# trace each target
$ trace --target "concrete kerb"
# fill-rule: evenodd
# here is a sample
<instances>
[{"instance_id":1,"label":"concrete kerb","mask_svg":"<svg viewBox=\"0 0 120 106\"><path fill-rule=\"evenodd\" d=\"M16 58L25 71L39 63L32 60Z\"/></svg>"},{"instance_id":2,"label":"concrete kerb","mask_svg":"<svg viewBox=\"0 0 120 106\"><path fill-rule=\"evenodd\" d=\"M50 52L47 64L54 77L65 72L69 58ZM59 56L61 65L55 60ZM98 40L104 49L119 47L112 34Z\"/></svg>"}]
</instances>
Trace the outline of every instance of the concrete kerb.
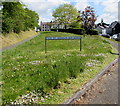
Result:
<instances>
[{"instance_id":1,"label":"concrete kerb","mask_svg":"<svg viewBox=\"0 0 120 106\"><path fill-rule=\"evenodd\" d=\"M81 88L83 90L79 90L74 93L71 97L66 100L63 104L71 104L76 100L78 99L88 91L86 90L89 90L93 84L97 81L98 81L98 79L102 77L109 69L111 67L115 64L118 63L118 59L116 59L108 65L98 74L89 82L86 84Z\"/></svg>"}]
</instances>

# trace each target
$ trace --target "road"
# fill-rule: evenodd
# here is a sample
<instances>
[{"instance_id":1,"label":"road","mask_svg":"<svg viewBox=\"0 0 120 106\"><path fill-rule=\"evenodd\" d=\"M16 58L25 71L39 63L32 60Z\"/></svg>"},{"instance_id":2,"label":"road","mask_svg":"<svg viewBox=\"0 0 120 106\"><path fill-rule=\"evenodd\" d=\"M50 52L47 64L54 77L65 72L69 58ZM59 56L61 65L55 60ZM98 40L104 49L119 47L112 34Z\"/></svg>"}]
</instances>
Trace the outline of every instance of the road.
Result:
<instances>
[{"instance_id":1,"label":"road","mask_svg":"<svg viewBox=\"0 0 120 106\"><path fill-rule=\"evenodd\" d=\"M110 69L109 70L106 74L101 77L96 83L94 83L90 89L91 90L89 90L79 99L74 102L74 104L118 104L118 87L119 89L118 84L119 86L118 82L119 82L118 76L120 72L120 71L117 70L120 70L120 61L119 59L117 64L116 64ZM114 53L115 55L119 55L117 54L120 53L120 44L114 43L116 42L109 41L113 47L115 47L118 51L118 53ZM120 56L119 57L120 59Z\"/></svg>"},{"instance_id":2,"label":"road","mask_svg":"<svg viewBox=\"0 0 120 106\"><path fill-rule=\"evenodd\" d=\"M76 102L75 100L75 104L118 104L118 64L114 65L109 71L110 72L108 72L104 75L95 83L94 83L89 91L79 99Z\"/></svg>"},{"instance_id":3,"label":"road","mask_svg":"<svg viewBox=\"0 0 120 106\"><path fill-rule=\"evenodd\" d=\"M99 86L99 90L96 94L96 97L89 102L91 104L98 104L96 103L101 104L118 104L118 70L117 69L119 68L117 68L111 72L107 73L109 74L107 75L101 78L104 78L100 80L102 81L101 82Z\"/></svg>"}]
</instances>

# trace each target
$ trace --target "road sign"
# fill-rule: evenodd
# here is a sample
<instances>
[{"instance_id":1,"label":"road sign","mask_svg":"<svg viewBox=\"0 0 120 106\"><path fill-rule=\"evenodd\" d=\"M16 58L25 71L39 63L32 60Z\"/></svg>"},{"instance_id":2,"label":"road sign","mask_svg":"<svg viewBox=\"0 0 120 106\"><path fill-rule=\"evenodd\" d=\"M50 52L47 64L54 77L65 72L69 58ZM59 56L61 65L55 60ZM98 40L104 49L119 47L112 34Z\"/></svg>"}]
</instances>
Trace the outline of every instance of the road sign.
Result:
<instances>
[{"instance_id":1,"label":"road sign","mask_svg":"<svg viewBox=\"0 0 120 106\"><path fill-rule=\"evenodd\" d=\"M76 39L80 39L82 38L77 36L74 36L70 37L45 37L46 40L72 40Z\"/></svg>"},{"instance_id":2,"label":"road sign","mask_svg":"<svg viewBox=\"0 0 120 106\"><path fill-rule=\"evenodd\" d=\"M82 39L81 41L82 38L78 36L71 36L69 37L45 37L45 52L46 54L47 48L47 42L46 41L49 40L75 40L79 39L80 41L80 52L82 49Z\"/></svg>"}]
</instances>

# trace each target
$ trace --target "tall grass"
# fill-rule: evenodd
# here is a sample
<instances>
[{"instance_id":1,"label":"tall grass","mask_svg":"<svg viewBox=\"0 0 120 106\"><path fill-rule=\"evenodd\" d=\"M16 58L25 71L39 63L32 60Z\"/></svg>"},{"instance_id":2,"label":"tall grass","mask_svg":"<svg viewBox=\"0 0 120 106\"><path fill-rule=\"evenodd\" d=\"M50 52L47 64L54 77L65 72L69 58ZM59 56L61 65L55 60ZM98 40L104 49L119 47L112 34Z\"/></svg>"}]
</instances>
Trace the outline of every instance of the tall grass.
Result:
<instances>
[{"instance_id":1,"label":"tall grass","mask_svg":"<svg viewBox=\"0 0 120 106\"><path fill-rule=\"evenodd\" d=\"M0 48L3 48L17 43L21 41L31 37L37 35L37 32L33 31L35 30L30 30L28 31L24 31L26 32L22 31L22 32L18 34L14 33L9 33L3 36L0 36L0 43L2 44Z\"/></svg>"},{"instance_id":2,"label":"tall grass","mask_svg":"<svg viewBox=\"0 0 120 106\"><path fill-rule=\"evenodd\" d=\"M52 88L56 89L59 83L60 82L64 82L69 78L76 78L80 73L84 72L86 65L86 64L90 59L93 60L97 60L102 63L104 59L106 54L110 52L112 49L110 45L102 40L99 36L89 36L82 39L82 47L83 45L82 51L79 51L79 41L75 40L65 41L67 40L59 41L48 41L47 44L47 54L44 53L44 43L45 36L78 36L74 34L73 34L57 32L42 32L39 36L17 47L13 49L4 51L2 57L2 67L3 71L2 76L2 80L3 84L2 89L3 87L2 96L4 105L5 104L15 100L18 96L25 94L28 92L35 90L37 92L45 93L49 92Z\"/></svg>"}]
</instances>

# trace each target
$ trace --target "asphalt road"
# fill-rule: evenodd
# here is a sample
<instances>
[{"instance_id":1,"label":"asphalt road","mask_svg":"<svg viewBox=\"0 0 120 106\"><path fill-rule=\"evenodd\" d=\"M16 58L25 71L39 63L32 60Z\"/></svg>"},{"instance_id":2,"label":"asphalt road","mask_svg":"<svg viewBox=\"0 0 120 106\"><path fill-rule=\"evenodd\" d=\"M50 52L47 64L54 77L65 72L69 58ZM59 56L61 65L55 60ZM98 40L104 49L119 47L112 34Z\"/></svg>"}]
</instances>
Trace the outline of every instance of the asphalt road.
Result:
<instances>
[{"instance_id":1,"label":"asphalt road","mask_svg":"<svg viewBox=\"0 0 120 106\"><path fill-rule=\"evenodd\" d=\"M95 83L92 86L90 90L87 90L89 91L85 93L81 98L76 101L75 100L75 104L118 104L118 64L115 64L117 65L113 65L115 66L113 67L104 75Z\"/></svg>"},{"instance_id":2,"label":"asphalt road","mask_svg":"<svg viewBox=\"0 0 120 106\"><path fill-rule=\"evenodd\" d=\"M95 97L88 103L91 104L118 104L118 70L117 69L119 68L114 68L116 69L111 71L113 72L109 72L106 76L101 77L104 79L101 79L101 81L100 85L98 84L99 85L99 89L97 93L96 91Z\"/></svg>"},{"instance_id":3,"label":"asphalt road","mask_svg":"<svg viewBox=\"0 0 120 106\"><path fill-rule=\"evenodd\" d=\"M91 90L89 90L80 98L73 103L76 104L117 104L119 103L118 98L118 93L119 89L117 88L120 88L118 85L120 85L117 83L120 83L119 81L120 81L118 78L118 76L120 73L120 59L119 59L117 64L116 64L110 69L109 70L106 74L101 77L96 83L94 83L90 89ZM113 53L114 55L118 55L120 52L120 44L114 43L116 42L109 41L113 47L115 47L118 51L117 53ZM120 56L117 57L120 58Z\"/></svg>"}]
</instances>

